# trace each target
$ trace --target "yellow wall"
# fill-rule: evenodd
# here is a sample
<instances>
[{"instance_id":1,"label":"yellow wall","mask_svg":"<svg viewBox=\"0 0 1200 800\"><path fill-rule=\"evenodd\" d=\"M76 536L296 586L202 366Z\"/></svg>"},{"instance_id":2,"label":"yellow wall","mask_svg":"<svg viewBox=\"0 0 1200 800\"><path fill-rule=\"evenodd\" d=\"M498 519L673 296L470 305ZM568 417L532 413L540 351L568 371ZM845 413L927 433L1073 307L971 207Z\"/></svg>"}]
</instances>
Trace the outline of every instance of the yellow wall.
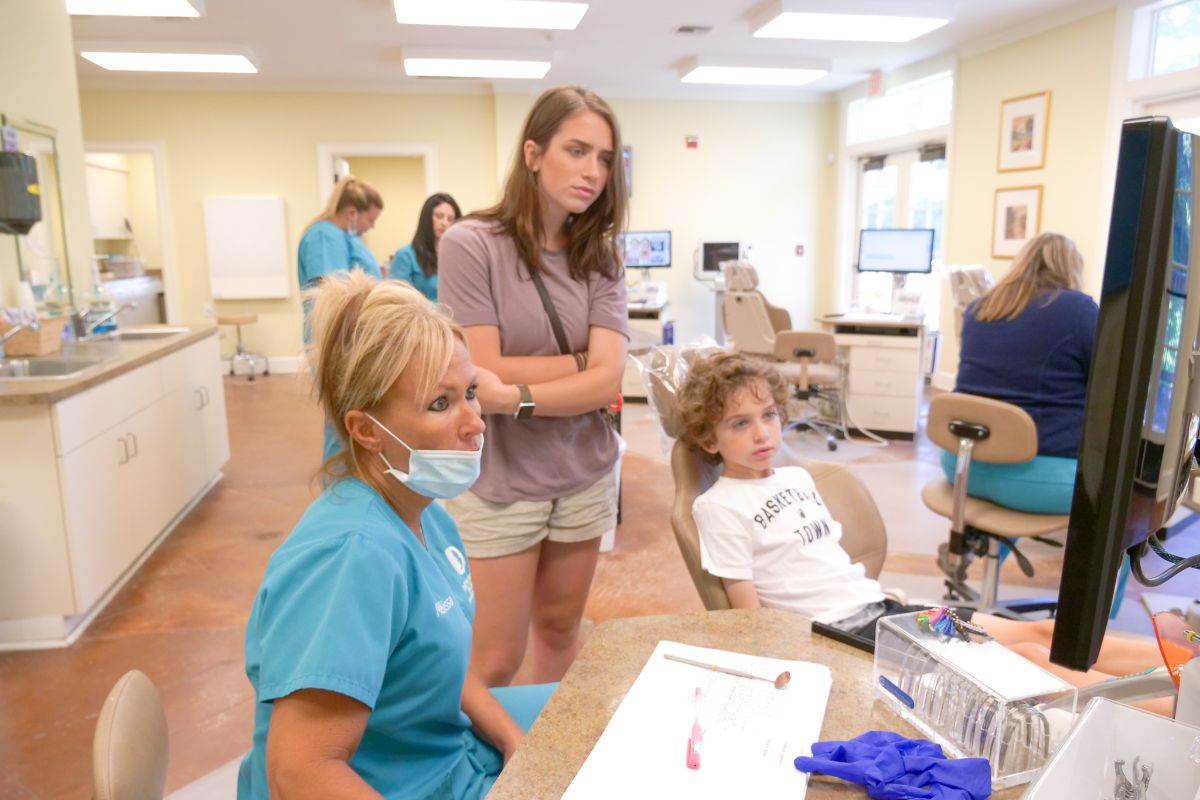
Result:
<instances>
[{"instance_id":1,"label":"yellow wall","mask_svg":"<svg viewBox=\"0 0 1200 800\"><path fill-rule=\"evenodd\" d=\"M137 254L142 258L147 269L162 270L161 232L155 180L154 157L149 153L128 153L127 158L129 173L129 220L133 231Z\"/></svg>"},{"instance_id":2,"label":"yellow wall","mask_svg":"<svg viewBox=\"0 0 1200 800\"><path fill-rule=\"evenodd\" d=\"M383 266L395 251L411 242L416 229L419 213L425 198L425 171L424 159L419 157L346 157L352 174L368 182L380 192L385 207L377 220L375 228L363 236L363 241Z\"/></svg>"},{"instance_id":3,"label":"yellow wall","mask_svg":"<svg viewBox=\"0 0 1200 800\"><path fill-rule=\"evenodd\" d=\"M833 196L836 169L825 158L835 148L836 110L835 103L714 103L616 99L611 102L620 120L624 141L633 148L633 193L629 226L631 230L671 230L673 239L672 269L652 271L653 280L667 282L672 316L677 319L676 341L687 342L715 330L713 293L693 278L693 254L700 240L733 237L753 245L752 259L760 273L760 287L769 300L790 310L795 327L810 327L813 316L825 312L831 287L834 206L824 199ZM689 134L700 137L697 149L686 149L685 140ZM797 243L806 247L802 259L794 255Z\"/></svg>"},{"instance_id":4,"label":"yellow wall","mask_svg":"<svg viewBox=\"0 0 1200 800\"><path fill-rule=\"evenodd\" d=\"M90 223L86 199L81 126L74 52L70 22L63 3L43 0L5 0L0 18L0 111L14 121L33 121L57 129L58 167L63 193L67 253L76 285L86 288L91 255ZM10 236L0 236L0 299L7 301L16 281L15 252Z\"/></svg>"},{"instance_id":5,"label":"yellow wall","mask_svg":"<svg viewBox=\"0 0 1200 800\"><path fill-rule=\"evenodd\" d=\"M991 259L992 224L995 192L998 188L1041 184L1043 188L1041 230L1063 233L1075 239L1086 261L1085 290L1095 293L1100 285L1104 255L1101 248L1103 210L1111 204L1111 187L1105 180L1104 164L1115 12L1108 11L960 61L956 77L952 159L949 191L950 215L946 241L946 264L983 263L997 279L1006 273L1012 259ZM996 171L1001 101L1046 90L1052 91L1045 169L1001 173ZM951 299L947 291L943 296L942 323L944 346L939 366L941 383L953 383L959 352Z\"/></svg>"},{"instance_id":6,"label":"yellow wall","mask_svg":"<svg viewBox=\"0 0 1200 800\"><path fill-rule=\"evenodd\" d=\"M168 195L183 323L205 321L205 306L211 302L207 271L202 204L206 195L271 194L285 198L290 253L295 253L304 228L320 212L324 198L319 196L316 150L318 143L354 143L436 144L440 185L455 194L465 208L489 203L495 195L492 106L490 97L362 94L87 91L80 97L84 123L89 140L159 140L165 143L169 180ZM301 351L301 320L297 287L287 300L218 302L215 311L256 311L260 322L244 331L248 347L273 356L298 356Z\"/></svg>"},{"instance_id":7,"label":"yellow wall","mask_svg":"<svg viewBox=\"0 0 1200 800\"><path fill-rule=\"evenodd\" d=\"M282 195L287 203L290 249L294 252L303 229L320 208L316 167L316 144L350 142L436 144L439 189L454 195L465 213L494 202L533 96L377 96L373 95L109 92L87 91L81 101L88 138L162 140L166 143L176 260L184 321L198 321L210 302L201 207L205 194L265 193ZM681 341L714 332L713 295L692 278L692 253L701 237L739 236L752 243L766 293L774 302L789 308L800 326L825 307L826 280L820 275L830 257L833 208L821 200L833 190L833 170L824 157L834 147L834 103L802 104L694 103L612 99L627 142L634 146L634 187L631 228L670 229L674 236L674 266L666 277ZM272 356L298 355L301 346L298 297L284 301L220 302L217 310L253 310L260 314L259 324L247 330L248 346ZM385 191L385 215L402 226L399 244L407 243L415 227L416 211L404 212ZM376 236L373 249L385 255L394 246ZM685 149L686 135L700 135L700 149ZM803 260L793 256L796 243L807 247Z\"/></svg>"}]
</instances>

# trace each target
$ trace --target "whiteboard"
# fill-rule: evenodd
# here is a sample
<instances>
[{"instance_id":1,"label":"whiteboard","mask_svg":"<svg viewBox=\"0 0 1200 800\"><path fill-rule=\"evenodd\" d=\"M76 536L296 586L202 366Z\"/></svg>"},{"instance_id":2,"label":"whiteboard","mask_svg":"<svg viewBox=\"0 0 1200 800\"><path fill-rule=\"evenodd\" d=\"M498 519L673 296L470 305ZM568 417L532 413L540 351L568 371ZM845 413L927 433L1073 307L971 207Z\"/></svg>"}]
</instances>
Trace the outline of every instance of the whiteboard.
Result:
<instances>
[{"instance_id":1,"label":"whiteboard","mask_svg":"<svg viewBox=\"0 0 1200 800\"><path fill-rule=\"evenodd\" d=\"M213 300L231 299L288 298L291 292L292 278L289 268L288 246L284 202L280 196L258 195L211 196L204 199L204 212L210 287Z\"/></svg>"}]
</instances>

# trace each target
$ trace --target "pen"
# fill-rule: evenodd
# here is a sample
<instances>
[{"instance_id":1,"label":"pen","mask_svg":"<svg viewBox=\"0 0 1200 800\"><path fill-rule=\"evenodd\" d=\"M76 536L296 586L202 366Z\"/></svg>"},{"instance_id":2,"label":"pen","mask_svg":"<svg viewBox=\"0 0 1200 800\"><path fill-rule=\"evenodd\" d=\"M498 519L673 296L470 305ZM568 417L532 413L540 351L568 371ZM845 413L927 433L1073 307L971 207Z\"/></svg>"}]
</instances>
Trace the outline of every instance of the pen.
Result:
<instances>
[{"instance_id":1,"label":"pen","mask_svg":"<svg viewBox=\"0 0 1200 800\"><path fill-rule=\"evenodd\" d=\"M700 750L702 735L700 724L701 687L697 687L695 691L694 708L694 718L689 739L687 745L687 754L686 765L689 769L698 770L700 766Z\"/></svg>"}]
</instances>

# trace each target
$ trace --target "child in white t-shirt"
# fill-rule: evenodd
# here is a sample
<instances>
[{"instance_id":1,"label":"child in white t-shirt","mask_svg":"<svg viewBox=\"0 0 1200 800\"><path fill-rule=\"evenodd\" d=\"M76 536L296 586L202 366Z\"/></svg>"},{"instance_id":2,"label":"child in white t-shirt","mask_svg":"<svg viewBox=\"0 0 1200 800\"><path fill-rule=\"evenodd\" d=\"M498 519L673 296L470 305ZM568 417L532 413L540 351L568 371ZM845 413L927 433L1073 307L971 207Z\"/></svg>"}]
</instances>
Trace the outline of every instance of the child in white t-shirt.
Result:
<instances>
[{"instance_id":1,"label":"child in white t-shirt","mask_svg":"<svg viewBox=\"0 0 1200 800\"><path fill-rule=\"evenodd\" d=\"M809 619L872 638L878 617L929 607L904 606L884 597L878 582L866 576L862 565L853 564L841 544L841 524L832 519L808 472L799 466L774 467L781 441L788 388L776 369L766 362L737 353L721 352L692 362L678 396L684 429L681 439L712 463L722 465L722 476L692 504L699 533L702 569L720 578L733 608L775 607L793 611ZM958 614L984 629L994 638L1078 686L1162 665L1153 643L1106 636L1094 670L1083 674L1049 663L1049 647L1054 620L1030 622L1004 619L963 609Z\"/></svg>"}]
</instances>

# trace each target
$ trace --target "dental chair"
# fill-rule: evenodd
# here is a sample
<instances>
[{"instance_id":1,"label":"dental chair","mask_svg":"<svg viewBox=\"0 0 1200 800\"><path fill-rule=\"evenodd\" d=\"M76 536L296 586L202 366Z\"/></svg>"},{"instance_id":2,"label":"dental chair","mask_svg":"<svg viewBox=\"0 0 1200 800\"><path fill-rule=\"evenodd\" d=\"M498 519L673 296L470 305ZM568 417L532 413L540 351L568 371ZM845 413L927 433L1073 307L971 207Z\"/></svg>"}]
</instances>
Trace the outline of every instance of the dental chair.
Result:
<instances>
[{"instance_id":1,"label":"dental chair","mask_svg":"<svg viewBox=\"0 0 1200 800\"><path fill-rule=\"evenodd\" d=\"M793 330L787 310L769 303L758 288L758 277L755 268L747 262L727 263L724 269L726 289L722 311L724 325L731 349L772 361L794 389L794 395L803 405L803 412L792 414L794 426L806 426L824 436L829 450L837 450L837 439L846 439L843 380L844 372L838 361L834 336L830 333Z\"/></svg>"},{"instance_id":2,"label":"dental chair","mask_svg":"<svg viewBox=\"0 0 1200 800\"><path fill-rule=\"evenodd\" d=\"M707 610L719 610L731 608L721 579L706 572L701 567L699 535L692 513L693 501L714 483L720 473L720 467L709 464L678 438L683 429L677 403L678 391L691 360L720 348L685 348L663 347L653 350L644 378L650 403L657 413L666 435L675 440L671 452L671 468L675 486L671 515L672 528L686 567ZM862 563L868 576L874 578L880 573L887 553L886 532L882 518L866 487L841 464L802 460L799 464L809 471L833 518L842 523L842 545L855 563Z\"/></svg>"},{"instance_id":3,"label":"dental chair","mask_svg":"<svg viewBox=\"0 0 1200 800\"><path fill-rule=\"evenodd\" d=\"M1031 513L1012 509L966 494L971 463L1022 464L1037 455L1037 431L1033 419L1021 408L998 400L960 393L944 393L931 398L927 428L928 437L942 449L958 454L953 485L942 477L923 486L921 499L930 510L951 520L950 541L939 548L938 562L946 576L946 601L977 607L980 611L1019 620L1034 612L1054 612L1057 603L1052 600L998 601L1000 570L1004 548L1010 549L1024 575L1033 576L1033 566L1017 547L1017 538L1033 538L1058 546L1062 544L1042 538L1067 529L1069 515ZM986 558L982 588L976 591L967 585L967 568L975 558Z\"/></svg>"}]
</instances>

